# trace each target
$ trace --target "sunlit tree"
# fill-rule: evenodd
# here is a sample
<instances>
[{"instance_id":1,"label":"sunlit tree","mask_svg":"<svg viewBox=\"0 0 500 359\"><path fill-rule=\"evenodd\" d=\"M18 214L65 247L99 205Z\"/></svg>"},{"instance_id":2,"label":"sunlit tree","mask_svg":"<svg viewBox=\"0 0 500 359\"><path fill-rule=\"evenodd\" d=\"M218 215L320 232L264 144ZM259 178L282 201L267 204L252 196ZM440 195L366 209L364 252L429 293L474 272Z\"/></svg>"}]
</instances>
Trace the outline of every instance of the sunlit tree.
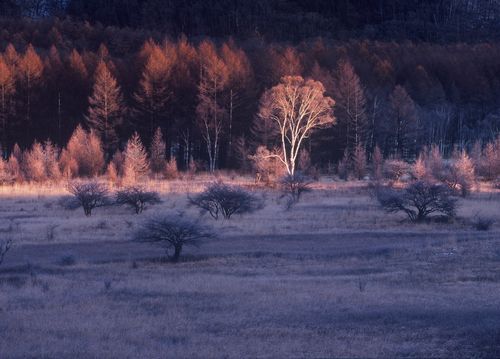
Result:
<instances>
[{"instance_id":1,"label":"sunlit tree","mask_svg":"<svg viewBox=\"0 0 500 359\"><path fill-rule=\"evenodd\" d=\"M215 46L212 42L206 41L200 45L199 51L199 55L201 63L200 76L200 82L198 88L198 103L197 110L198 125L205 141L209 160L209 169L212 173L217 167L220 148L220 143L224 127L224 121L227 114L227 110L222 104L221 94L226 87L228 80L228 73L226 65L223 60L219 57Z\"/></svg>"},{"instance_id":2,"label":"sunlit tree","mask_svg":"<svg viewBox=\"0 0 500 359\"><path fill-rule=\"evenodd\" d=\"M124 162L123 166L124 180L127 184L132 184L138 181L139 179L147 174L149 170L149 161L147 157L147 153L141 141L139 134L136 131L128 141L123 154L124 156Z\"/></svg>"},{"instance_id":3,"label":"sunlit tree","mask_svg":"<svg viewBox=\"0 0 500 359\"><path fill-rule=\"evenodd\" d=\"M15 92L15 80L13 72L8 64L0 56L0 117L2 134L1 137L1 142L3 146L2 153L5 154L7 147L9 143L8 132L9 121L12 120L13 108L13 96Z\"/></svg>"},{"instance_id":4,"label":"sunlit tree","mask_svg":"<svg viewBox=\"0 0 500 359\"><path fill-rule=\"evenodd\" d=\"M87 118L88 125L98 133L102 137L104 147L108 155L116 149L119 140L117 132L118 127L122 122L123 118L124 106L123 100L120 88L115 78L111 73L105 63L101 61L98 66L95 75L95 80L91 97L89 99L89 106Z\"/></svg>"},{"instance_id":5,"label":"sunlit tree","mask_svg":"<svg viewBox=\"0 0 500 359\"><path fill-rule=\"evenodd\" d=\"M142 125L141 127L147 127L147 131L143 132L151 138L152 137L156 127L160 125L159 121L165 118L167 111L167 106L171 95L171 91L169 85L169 79L172 68L172 59L168 58L159 46L155 46L151 49L142 73L138 91L133 95L136 102L139 113L147 122L146 126Z\"/></svg>"},{"instance_id":6,"label":"sunlit tree","mask_svg":"<svg viewBox=\"0 0 500 359\"><path fill-rule=\"evenodd\" d=\"M261 100L259 117L263 119L271 119L279 131L281 143L281 151L276 155L286 168L289 175L294 175L301 147L305 139L309 137L312 131L319 128L331 126L336 122L333 113L335 102L332 98L325 96L325 90L321 82L312 80L305 80L299 76L288 76L282 78L281 83L265 92Z\"/></svg>"}]
</instances>

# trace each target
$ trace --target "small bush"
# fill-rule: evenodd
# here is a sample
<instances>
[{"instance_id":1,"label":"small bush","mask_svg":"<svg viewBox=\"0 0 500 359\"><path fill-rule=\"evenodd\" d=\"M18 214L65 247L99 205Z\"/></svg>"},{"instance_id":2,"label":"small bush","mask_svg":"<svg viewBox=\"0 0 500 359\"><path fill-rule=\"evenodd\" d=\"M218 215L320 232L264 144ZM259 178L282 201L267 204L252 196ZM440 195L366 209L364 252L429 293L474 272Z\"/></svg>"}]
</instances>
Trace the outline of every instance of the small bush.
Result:
<instances>
[{"instance_id":1,"label":"small bush","mask_svg":"<svg viewBox=\"0 0 500 359\"><path fill-rule=\"evenodd\" d=\"M220 215L225 219L230 219L233 214L241 214L254 212L256 210L262 208L262 203L257 198L238 186L229 186L220 182L216 182L208 186L206 190L199 194L189 199L190 204L199 208L204 212L208 212L214 219L218 219Z\"/></svg>"},{"instance_id":2,"label":"small bush","mask_svg":"<svg viewBox=\"0 0 500 359\"><path fill-rule=\"evenodd\" d=\"M409 172L409 165L405 161L397 160L387 160L384 164L383 170L384 174L385 177L389 179L399 181L403 176Z\"/></svg>"},{"instance_id":3,"label":"small bush","mask_svg":"<svg viewBox=\"0 0 500 359\"><path fill-rule=\"evenodd\" d=\"M493 183L493 188L498 189L500 189L500 177L498 177Z\"/></svg>"},{"instance_id":4,"label":"small bush","mask_svg":"<svg viewBox=\"0 0 500 359\"><path fill-rule=\"evenodd\" d=\"M262 181L267 185L269 185L275 181L278 178L284 174L285 170L283 165L278 158L280 153L280 151L276 149L271 151L264 146L259 146L256 151L255 155L249 156L249 159L253 162L253 167L256 173L256 182L258 183Z\"/></svg>"},{"instance_id":5,"label":"small bush","mask_svg":"<svg viewBox=\"0 0 500 359\"><path fill-rule=\"evenodd\" d=\"M76 264L76 260L74 255L72 254L68 254L64 255L60 258L59 263L62 266L71 266Z\"/></svg>"},{"instance_id":6,"label":"small bush","mask_svg":"<svg viewBox=\"0 0 500 359\"><path fill-rule=\"evenodd\" d=\"M291 208L294 204L298 203L302 194L311 190L309 187L311 182L307 177L298 172L293 175L288 175L283 177L280 181L280 186L283 193L282 197L288 198L286 203L287 209Z\"/></svg>"},{"instance_id":7,"label":"small bush","mask_svg":"<svg viewBox=\"0 0 500 359\"><path fill-rule=\"evenodd\" d=\"M381 206L388 212L392 213L401 211L406 213L412 222L423 222L431 213L441 213L449 217L454 217L456 208L456 199L452 197L452 193L450 189L444 185L423 181L417 181L410 185L405 190L397 190L386 188L379 190L377 194L377 198Z\"/></svg>"},{"instance_id":8,"label":"small bush","mask_svg":"<svg viewBox=\"0 0 500 359\"><path fill-rule=\"evenodd\" d=\"M173 248L174 252L171 258L174 263L178 261L184 245L191 245L198 246L201 240L214 237L211 231L194 220L178 216L169 217L167 216L159 216L150 219L145 222L140 230L136 232L134 239L137 241L154 243L158 243L166 247L167 255L169 250Z\"/></svg>"},{"instance_id":9,"label":"small bush","mask_svg":"<svg viewBox=\"0 0 500 359\"><path fill-rule=\"evenodd\" d=\"M488 231L494 223L494 220L490 218L486 218L477 216L472 223L473 228L479 231Z\"/></svg>"},{"instance_id":10,"label":"small bush","mask_svg":"<svg viewBox=\"0 0 500 359\"><path fill-rule=\"evenodd\" d=\"M160 197L157 192L147 191L143 187L132 186L119 191L116 194L116 198L115 202L119 205L126 205L132 207L135 211L136 214L141 214L147 205L152 205L161 203Z\"/></svg>"},{"instance_id":11,"label":"small bush","mask_svg":"<svg viewBox=\"0 0 500 359\"><path fill-rule=\"evenodd\" d=\"M68 191L73 194L79 206L83 207L86 216L91 216L91 213L94 208L105 206L111 203L108 196L109 193L107 188L105 185L95 182L88 182L84 183L70 183L68 186Z\"/></svg>"},{"instance_id":12,"label":"small bush","mask_svg":"<svg viewBox=\"0 0 500 359\"><path fill-rule=\"evenodd\" d=\"M13 240L10 239L0 242L0 265L2 264L6 254L10 249L12 245L12 241Z\"/></svg>"}]
</instances>

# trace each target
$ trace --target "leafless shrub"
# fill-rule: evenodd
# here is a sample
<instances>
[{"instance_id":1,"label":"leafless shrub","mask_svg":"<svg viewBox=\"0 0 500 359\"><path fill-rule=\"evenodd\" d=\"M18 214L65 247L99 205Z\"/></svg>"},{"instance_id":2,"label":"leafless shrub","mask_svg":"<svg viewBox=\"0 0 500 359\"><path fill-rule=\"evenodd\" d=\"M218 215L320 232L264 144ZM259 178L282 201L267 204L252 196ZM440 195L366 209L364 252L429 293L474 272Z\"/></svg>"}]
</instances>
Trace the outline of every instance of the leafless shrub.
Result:
<instances>
[{"instance_id":1,"label":"leafless shrub","mask_svg":"<svg viewBox=\"0 0 500 359\"><path fill-rule=\"evenodd\" d=\"M452 193L450 189L444 185L423 181L418 181L411 184L404 190L398 190L387 188L382 189L378 191L377 198L382 207L389 213L393 213L402 211L406 213L412 222L423 222L431 213L441 213L449 217L454 217L456 208L456 199L452 197Z\"/></svg>"},{"instance_id":2,"label":"leafless shrub","mask_svg":"<svg viewBox=\"0 0 500 359\"><path fill-rule=\"evenodd\" d=\"M76 260L74 255L70 253L63 255L59 260L59 265L64 266L71 266L76 264Z\"/></svg>"},{"instance_id":3,"label":"leafless shrub","mask_svg":"<svg viewBox=\"0 0 500 359\"><path fill-rule=\"evenodd\" d=\"M283 177L280 181L280 186L283 193L281 196L287 199L286 205L287 209L291 208L294 204L298 203L302 194L311 191L310 187L311 181L305 176L301 172L297 172L293 175L287 175Z\"/></svg>"},{"instance_id":4,"label":"leafless shrub","mask_svg":"<svg viewBox=\"0 0 500 359\"><path fill-rule=\"evenodd\" d=\"M70 183L68 186L68 191L73 194L79 205L83 207L86 216L91 216L91 213L94 208L105 206L111 203L108 196L109 192L106 186L97 182L91 181L93 182L75 183Z\"/></svg>"},{"instance_id":5,"label":"leafless shrub","mask_svg":"<svg viewBox=\"0 0 500 359\"><path fill-rule=\"evenodd\" d=\"M252 195L240 187L236 186L229 186L221 182L217 182L210 185L201 193L189 199L190 204L199 208L204 212L208 212L214 219L218 219L220 215L225 219L230 219L233 214L239 214L250 213L258 209L262 208L262 202Z\"/></svg>"},{"instance_id":6,"label":"leafless shrub","mask_svg":"<svg viewBox=\"0 0 500 359\"><path fill-rule=\"evenodd\" d=\"M476 216L473 221L472 224L473 228L479 231L488 231L495 222L492 218L487 218L479 216Z\"/></svg>"},{"instance_id":7,"label":"leafless shrub","mask_svg":"<svg viewBox=\"0 0 500 359\"><path fill-rule=\"evenodd\" d=\"M160 197L157 192L151 191L147 191L141 187L134 186L123 189L117 192L115 196L115 200L116 204L121 205L126 205L132 207L135 211L136 214L140 214L144 209L147 205L152 205L161 203Z\"/></svg>"},{"instance_id":8,"label":"leafless shrub","mask_svg":"<svg viewBox=\"0 0 500 359\"><path fill-rule=\"evenodd\" d=\"M150 219L145 222L140 230L137 231L134 237L135 241L158 243L165 246L168 255L169 249L173 248L174 252L171 258L173 262L177 262L179 258L184 245L191 245L198 246L201 240L213 237L213 233L207 228L201 225L197 221L179 216L159 216Z\"/></svg>"},{"instance_id":9,"label":"leafless shrub","mask_svg":"<svg viewBox=\"0 0 500 359\"><path fill-rule=\"evenodd\" d=\"M496 189L500 189L500 177L496 177L498 178L494 181L493 186Z\"/></svg>"},{"instance_id":10,"label":"leafless shrub","mask_svg":"<svg viewBox=\"0 0 500 359\"><path fill-rule=\"evenodd\" d=\"M12 245L12 239L7 239L7 240L0 242L0 265L1 265L4 259L7 252L11 249Z\"/></svg>"}]
</instances>

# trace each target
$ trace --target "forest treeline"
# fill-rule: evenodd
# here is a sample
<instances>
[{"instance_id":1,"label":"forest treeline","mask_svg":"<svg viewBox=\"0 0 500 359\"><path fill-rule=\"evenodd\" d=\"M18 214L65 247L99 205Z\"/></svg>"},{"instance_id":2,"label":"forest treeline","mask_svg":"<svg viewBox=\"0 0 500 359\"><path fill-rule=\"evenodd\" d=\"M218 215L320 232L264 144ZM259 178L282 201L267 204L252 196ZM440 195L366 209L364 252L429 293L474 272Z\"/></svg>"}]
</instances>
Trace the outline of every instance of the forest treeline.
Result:
<instances>
[{"instance_id":1,"label":"forest treeline","mask_svg":"<svg viewBox=\"0 0 500 359\"><path fill-rule=\"evenodd\" d=\"M243 38L264 37L268 40L297 40L319 36L344 39L352 36L376 39L407 39L429 41L457 41L499 38L500 28L497 20L500 14L500 2L496 0L360 0L338 0L334 1L316 0L161 0L3 0L0 5L0 14L13 18L29 17L37 19L56 16L62 18L69 16L74 19L88 21L93 24L99 23L105 26L139 28L160 31L176 38L181 33L191 36L210 36L215 37L234 36Z\"/></svg>"},{"instance_id":2,"label":"forest treeline","mask_svg":"<svg viewBox=\"0 0 500 359\"><path fill-rule=\"evenodd\" d=\"M180 167L188 167L191 160L208 162L210 156L217 156L217 168L238 168L247 166L246 159L262 145L272 149L276 144L275 135L258 115L262 94L268 89L278 84L283 76L300 76L320 81L325 88L325 94L335 100L334 113L337 123L332 127L315 131L305 144L314 165L324 168L341 160L346 152L362 146L369 155L378 144L385 156L401 156L411 161L424 148L436 143L444 154L450 154L455 147L470 149L476 141L487 142L496 138L500 130L500 46L497 42L440 44L404 42L400 43L363 40L338 41L319 38L294 45L257 39L233 40L190 39L184 36L173 39L143 30L117 29L68 20L47 19L18 21L3 19L0 35L0 138L4 159L10 155L16 142L22 149L47 139L63 148L78 124L100 135L108 161L117 150L123 150L129 137L137 130L146 147L150 146L155 131L159 127L165 136L168 158L177 158ZM217 149L207 152L207 140Z\"/></svg>"}]
</instances>

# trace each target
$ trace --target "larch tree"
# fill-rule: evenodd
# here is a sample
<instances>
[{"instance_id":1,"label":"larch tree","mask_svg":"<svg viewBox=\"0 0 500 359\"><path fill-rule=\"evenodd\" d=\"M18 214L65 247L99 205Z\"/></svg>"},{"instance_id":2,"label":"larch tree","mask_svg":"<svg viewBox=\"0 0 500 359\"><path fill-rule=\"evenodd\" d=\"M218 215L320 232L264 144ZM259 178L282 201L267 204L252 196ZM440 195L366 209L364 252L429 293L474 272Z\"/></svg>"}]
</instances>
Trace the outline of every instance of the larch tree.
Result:
<instances>
[{"instance_id":1,"label":"larch tree","mask_svg":"<svg viewBox=\"0 0 500 359\"><path fill-rule=\"evenodd\" d=\"M165 119L167 112L167 107L171 94L169 83L170 74L172 69L172 59L168 58L160 46L154 46L150 51L140 79L138 91L134 95L135 100L140 114L147 120L147 131L143 131L143 134L152 137L157 126L161 124L161 121Z\"/></svg>"},{"instance_id":2,"label":"larch tree","mask_svg":"<svg viewBox=\"0 0 500 359\"><path fill-rule=\"evenodd\" d=\"M10 124L9 122L13 113L13 96L15 92L15 80L13 72L8 64L0 56L0 116L2 135L1 134L2 154L2 158L5 154L9 145L8 128Z\"/></svg>"},{"instance_id":3,"label":"larch tree","mask_svg":"<svg viewBox=\"0 0 500 359\"><path fill-rule=\"evenodd\" d=\"M35 140L31 148L26 150L23 155L23 159L22 163L23 167L23 171L26 179L36 182L41 182L47 179L46 169L45 164L46 164L45 155L43 147L41 143Z\"/></svg>"},{"instance_id":4,"label":"larch tree","mask_svg":"<svg viewBox=\"0 0 500 359\"><path fill-rule=\"evenodd\" d=\"M224 128L224 121L227 115L227 110L222 104L222 92L226 88L228 80L228 73L227 68L224 62L219 56L216 48L214 44L208 41L204 41L199 47L200 67L200 82L198 88L198 105L196 110L199 127L206 144L209 161L209 169L211 173L217 169L221 138Z\"/></svg>"},{"instance_id":5,"label":"larch tree","mask_svg":"<svg viewBox=\"0 0 500 359\"><path fill-rule=\"evenodd\" d=\"M392 144L392 152L397 155L401 156L406 159L410 158L415 149L417 130L417 112L415 103L408 94L404 87L397 85L389 97L390 109L390 120L388 124L388 131Z\"/></svg>"},{"instance_id":6,"label":"larch tree","mask_svg":"<svg viewBox=\"0 0 500 359\"><path fill-rule=\"evenodd\" d=\"M175 61L171 75L171 83L173 95L170 104L169 114L177 121L177 130L182 140L182 155L185 169L189 167L189 163L193 156L193 152L197 123L196 114L195 116L197 102L193 103L192 99L197 99L198 93L200 67L198 59L197 49L189 42L185 36L182 36L175 45ZM168 138L175 134L171 127L165 135L168 144Z\"/></svg>"},{"instance_id":7,"label":"larch tree","mask_svg":"<svg viewBox=\"0 0 500 359\"><path fill-rule=\"evenodd\" d=\"M271 119L279 131L281 143L281 151L274 155L281 161L289 175L294 176L298 158L302 144L315 129L331 126L337 122L332 112L336 101L325 95L325 89L321 82L310 79L306 80L299 76L287 76L282 78L281 83L265 92L260 102L259 119Z\"/></svg>"},{"instance_id":8,"label":"larch tree","mask_svg":"<svg viewBox=\"0 0 500 359\"><path fill-rule=\"evenodd\" d=\"M89 106L87 120L89 127L93 129L101 136L106 153L110 155L117 147L119 140L117 133L117 128L122 122L124 110L123 99L120 88L115 78L109 70L105 62L101 61L98 65L96 71L92 94L89 98Z\"/></svg>"},{"instance_id":9,"label":"larch tree","mask_svg":"<svg viewBox=\"0 0 500 359\"><path fill-rule=\"evenodd\" d=\"M88 99L90 91L90 81L88 69L81 55L77 50L73 49L70 54L67 60L67 68L64 92L67 98L66 103L67 116L73 121L71 128L75 127L83 118L84 115L88 108Z\"/></svg>"},{"instance_id":10,"label":"larch tree","mask_svg":"<svg viewBox=\"0 0 500 359\"><path fill-rule=\"evenodd\" d=\"M244 51L236 47L233 41L224 43L221 50L221 56L225 64L228 71L228 81L226 93L228 118L227 151L228 157L231 157L233 152L233 141L236 113L243 104L244 91L249 87L248 85L252 76L252 70L249 60Z\"/></svg>"},{"instance_id":11,"label":"larch tree","mask_svg":"<svg viewBox=\"0 0 500 359\"><path fill-rule=\"evenodd\" d=\"M49 54L45 61L45 67L44 65L47 80L46 93L47 101L50 105L48 110L51 118L56 117L57 119L56 130L58 143L62 143L62 130L63 108L63 87L65 78L64 77L64 69L62 60L58 50L54 45L50 49ZM51 121L48 125L50 131L54 129Z\"/></svg>"},{"instance_id":12,"label":"larch tree","mask_svg":"<svg viewBox=\"0 0 500 359\"><path fill-rule=\"evenodd\" d=\"M361 143L365 143L368 124L367 123L368 118L366 108L366 99L363 87L358 76L350 62L345 60L339 62L334 89L334 94L336 101L336 108L335 113L339 125L345 133L346 143L346 147L352 156Z\"/></svg>"},{"instance_id":13,"label":"larch tree","mask_svg":"<svg viewBox=\"0 0 500 359\"><path fill-rule=\"evenodd\" d=\"M24 97L23 105L25 113L25 119L27 139L29 139L29 136L32 125L32 101L35 88L41 83L44 67L41 59L32 45L29 44L23 57L19 62L19 70L20 82Z\"/></svg>"},{"instance_id":14,"label":"larch tree","mask_svg":"<svg viewBox=\"0 0 500 359\"><path fill-rule=\"evenodd\" d=\"M123 170L125 183L129 184L133 184L137 182L140 178L146 175L149 171L149 161L147 157L147 153L137 132L136 131L128 141L125 149L123 154L124 158Z\"/></svg>"},{"instance_id":15,"label":"larch tree","mask_svg":"<svg viewBox=\"0 0 500 359\"><path fill-rule=\"evenodd\" d=\"M69 159L74 161L74 165L68 166L71 169L72 175L77 175L83 177L93 177L98 175L102 172L105 162L102 142L101 141L94 131L87 132L79 125L78 125L68 142L66 149Z\"/></svg>"},{"instance_id":16,"label":"larch tree","mask_svg":"<svg viewBox=\"0 0 500 359\"><path fill-rule=\"evenodd\" d=\"M4 54L4 59L7 64L8 65L14 68L18 66L21 58L19 54L15 48L12 43L9 43L6 48Z\"/></svg>"},{"instance_id":17,"label":"larch tree","mask_svg":"<svg viewBox=\"0 0 500 359\"><path fill-rule=\"evenodd\" d=\"M160 126L156 130L151 143L150 152L150 159L151 169L153 173L157 174L161 172L165 169L166 153L166 144L163 138L163 136Z\"/></svg>"}]
</instances>

